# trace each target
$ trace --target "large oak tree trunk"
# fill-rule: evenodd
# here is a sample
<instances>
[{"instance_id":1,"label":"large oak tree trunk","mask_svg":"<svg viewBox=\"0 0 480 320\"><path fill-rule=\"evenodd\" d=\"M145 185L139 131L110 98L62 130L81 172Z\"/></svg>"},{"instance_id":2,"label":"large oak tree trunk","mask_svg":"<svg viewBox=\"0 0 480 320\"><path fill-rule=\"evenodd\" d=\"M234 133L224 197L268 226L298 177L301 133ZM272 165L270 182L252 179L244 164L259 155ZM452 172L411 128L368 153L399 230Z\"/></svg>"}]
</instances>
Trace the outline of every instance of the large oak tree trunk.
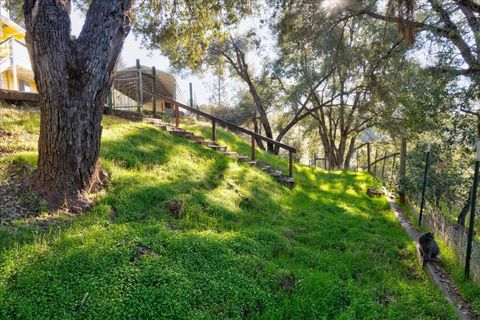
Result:
<instances>
[{"instance_id":1,"label":"large oak tree trunk","mask_svg":"<svg viewBox=\"0 0 480 320\"><path fill-rule=\"evenodd\" d=\"M36 177L37 185L47 199L55 206L65 203L69 206L88 205L87 194L98 180L99 166L98 162L100 146L102 113L108 90L113 80L115 66L125 39L130 29L130 11L134 0L94 0L90 5L84 26L78 39L72 39L69 16L71 8L70 0L26 0L24 4L25 22L27 31L26 38L36 82L41 99L41 117L38 167Z\"/></svg>"}]
</instances>

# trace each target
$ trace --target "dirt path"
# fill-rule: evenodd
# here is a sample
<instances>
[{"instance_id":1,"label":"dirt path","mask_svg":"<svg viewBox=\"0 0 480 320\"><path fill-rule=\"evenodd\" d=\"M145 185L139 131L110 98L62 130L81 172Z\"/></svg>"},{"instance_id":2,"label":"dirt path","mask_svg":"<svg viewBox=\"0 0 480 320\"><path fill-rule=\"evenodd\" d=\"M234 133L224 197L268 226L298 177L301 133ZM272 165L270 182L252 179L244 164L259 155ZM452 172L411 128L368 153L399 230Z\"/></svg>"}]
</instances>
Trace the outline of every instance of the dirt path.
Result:
<instances>
[{"instance_id":1,"label":"dirt path","mask_svg":"<svg viewBox=\"0 0 480 320\"><path fill-rule=\"evenodd\" d=\"M434 283L438 286L448 302L453 306L458 317L460 319L464 320L477 319L470 304L461 297L452 280L444 269L436 263L427 263L427 270ZM421 234L421 233L417 231L415 227L408 218L404 212L395 202L391 194L384 188L384 192L387 196L387 200L398 220L400 224L409 236L416 242Z\"/></svg>"}]
</instances>

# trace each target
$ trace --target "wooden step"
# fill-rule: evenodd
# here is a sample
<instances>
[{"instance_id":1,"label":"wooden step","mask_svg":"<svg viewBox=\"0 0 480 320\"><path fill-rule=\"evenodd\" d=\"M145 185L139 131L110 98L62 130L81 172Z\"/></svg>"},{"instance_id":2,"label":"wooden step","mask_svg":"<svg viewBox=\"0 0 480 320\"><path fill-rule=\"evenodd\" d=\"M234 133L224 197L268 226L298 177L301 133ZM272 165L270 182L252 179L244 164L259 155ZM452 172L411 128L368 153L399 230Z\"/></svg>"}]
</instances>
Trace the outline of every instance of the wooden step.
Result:
<instances>
[{"instance_id":1,"label":"wooden step","mask_svg":"<svg viewBox=\"0 0 480 320\"><path fill-rule=\"evenodd\" d=\"M268 173L273 177L280 177L282 176L282 172L278 170L270 170Z\"/></svg>"},{"instance_id":2,"label":"wooden step","mask_svg":"<svg viewBox=\"0 0 480 320\"><path fill-rule=\"evenodd\" d=\"M217 151L222 152L226 152L227 148L226 146L213 145L209 145L207 146Z\"/></svg>"},{"instance_id":3,"label":"wooden step","mask_svg":"<svg viewBox=\"0 0 480 320\"><path fill-rule=\"evenodd\" d=\"M200 143L207 146L213 145L216 145L216 143L212 141L209 141L205 140L201 142Z\"/></svg>"},{"instance_id":4,"label":"wooden step","mask_svg":"<svg viewBox=\"0 0 480 320\"><path fill-rule=\"evenodd\" d=\"M294 178L285 176L281 176L277 178L276 179L276 180L290 187L293 187L294 185Z\"/></svg>"},{"instance_id":5,"label":"wooden step","mask_svg":"<svg viewBox=\"0 0 480 320\"><path fill-rule=\"evenodd\" d=\"M144 121L150 124L159 125L157 126L165 125L165 123L163 123L161 119L153 118L144 118Z\"/></svg>"},{"instance_id":6,"label":"wooden step","mask_svg":"<svg viewBox=\"0 0 480 320\"><path fill-rule=\"evenodd\" d=\"M162 129L168 132L184 132L185 130L186 129L178 128L173 127L175 126L169 125L164 125L166 126L161 126Z\"/></svg>"},{"instance_id":7,"label":"wooden step","mask_svg":"<svg viewBox=\"0 0 480 320\"><path fill-rule=\"evenodd\" d=\"M204 138L200 136L192 135L194 136L190 136L189 139L194 141L198 143L202 143L204 140Z\"/></svg>"},{"instance_id":8,"label":"wooden step","mask_svg":"<svg viewBox=\"0 0 480 320\"><path fill-rule=\"evenodd\" d=\"M249 158L250 157L244 156L237 156L237 159L242 162L247 162Z\"/></svg>"},{"instance_id":9,"label":"wooden step","mask_svg":"<svg viewBox=\"0 0 480 320\"><path fill-rule=\"evenodd\" d=\"M228 152L224 152L224 155L228 156L233 157L237 156L237 152L230 152L226 151Z\"/></svg>"},{"instance_id":10,"label":"wooden step","mask_svg":"<svg viewBox=\"0 0 480 320\"><path fill-rule=\"evenodd\" d=\"M162 124L161 123L160 128L165 131L172 130L173 130L174 127L168 124Z\"/></svg>"},{"instance_id":11,"label":"wooden step","mask_svg":"<svg viewBox=\"0 0 480 320\"><path fill-rule=\"evenodd\" d=\"M180 137L189 138L194 136L194 132L182 131L175 130L170 132L172 134Z\"/></svg>"},{"instance_id":12,"label":"wooden step","mask_svg":"<svg viewBox=\"0 0 480 320\"><path fill-rule=\"evenodd\" d=\"M247 164L254 166L257 164L257 161L246 161L246 165Z\"/></svg>"}]
</instances>

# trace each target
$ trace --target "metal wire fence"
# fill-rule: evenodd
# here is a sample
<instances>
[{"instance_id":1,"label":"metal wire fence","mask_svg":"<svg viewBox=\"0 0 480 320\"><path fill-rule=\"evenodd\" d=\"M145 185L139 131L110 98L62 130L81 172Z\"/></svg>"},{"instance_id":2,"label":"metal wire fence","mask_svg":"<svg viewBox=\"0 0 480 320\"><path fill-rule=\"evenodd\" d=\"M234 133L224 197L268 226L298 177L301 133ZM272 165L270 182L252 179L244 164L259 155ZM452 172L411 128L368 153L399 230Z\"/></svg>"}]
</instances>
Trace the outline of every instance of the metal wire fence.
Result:
<instances>
[{"instance_id":1,"label":"metal wire fence","mask_svg":"<svg viewBox=\"0 0 480 320\"><path fill-rule=\"evenodd\" d=\"M480 280L480 238L474 235L480 233L480 227L471 217L473 212L474 219L478 214L478 208L474 203L476 196L476 192L472 193L475 159L472 151L467 148L443 143L430 146L426 143L418 142L408 147L405 158L405 175L400 175L400 157L393 157L391 169L378 171L378 167L371 167L371 172L377 179L381 179L387 187L399 194L404 194L406 204L413 212L416 222L423 227L434 232L443 240L453 248L459 261L465 264L465 278L469 277L471 272L475 278ZM391 148L388 152L392 152Z\"/></svg>"}]
</instances>

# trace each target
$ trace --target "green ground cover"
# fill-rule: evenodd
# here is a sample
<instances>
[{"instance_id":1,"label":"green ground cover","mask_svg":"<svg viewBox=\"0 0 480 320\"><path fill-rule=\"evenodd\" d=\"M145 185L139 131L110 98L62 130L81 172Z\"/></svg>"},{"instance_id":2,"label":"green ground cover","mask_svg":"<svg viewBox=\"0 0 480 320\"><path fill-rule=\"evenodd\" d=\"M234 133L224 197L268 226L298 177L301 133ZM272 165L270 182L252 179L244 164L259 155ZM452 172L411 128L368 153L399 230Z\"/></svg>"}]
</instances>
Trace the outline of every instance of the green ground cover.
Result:
<instances>
[{"instance_id":1,"label":"green ground cover","mask_svg":"<svg viewBox=\"0 0 480 320\"><path fill-rule=\"evenodd\" d=\"M101 155L102 166L110 173L110 185L96 196L96 204L92 210L81 216L75 217L41 215L41 219L19 220L0 227L0 319L223 319L227 318L278 319L455 319L453 310L418 265L413 243L401 229L384 198L368 198L365 193L367 187L376 184L368 174L353 172L329 172L298 165L294 166L297 185L291 190L278 184L267 174L184 139L172 136L150 125L130 122L105 116ZM38 115L30 110L14 111L27 116L9 119L10 108L3 108L0 128L5 131L16 129L20 132L38 125ZM6 170L10 164L21 163L35 164L36 155L34 147L15 147L15 153L1 158L0 165ZM249 150L249 144L221 130L218 138L234 150ZM286 162L260 153L259 158L286 168Z\"/></svg>"}]
</instances>

